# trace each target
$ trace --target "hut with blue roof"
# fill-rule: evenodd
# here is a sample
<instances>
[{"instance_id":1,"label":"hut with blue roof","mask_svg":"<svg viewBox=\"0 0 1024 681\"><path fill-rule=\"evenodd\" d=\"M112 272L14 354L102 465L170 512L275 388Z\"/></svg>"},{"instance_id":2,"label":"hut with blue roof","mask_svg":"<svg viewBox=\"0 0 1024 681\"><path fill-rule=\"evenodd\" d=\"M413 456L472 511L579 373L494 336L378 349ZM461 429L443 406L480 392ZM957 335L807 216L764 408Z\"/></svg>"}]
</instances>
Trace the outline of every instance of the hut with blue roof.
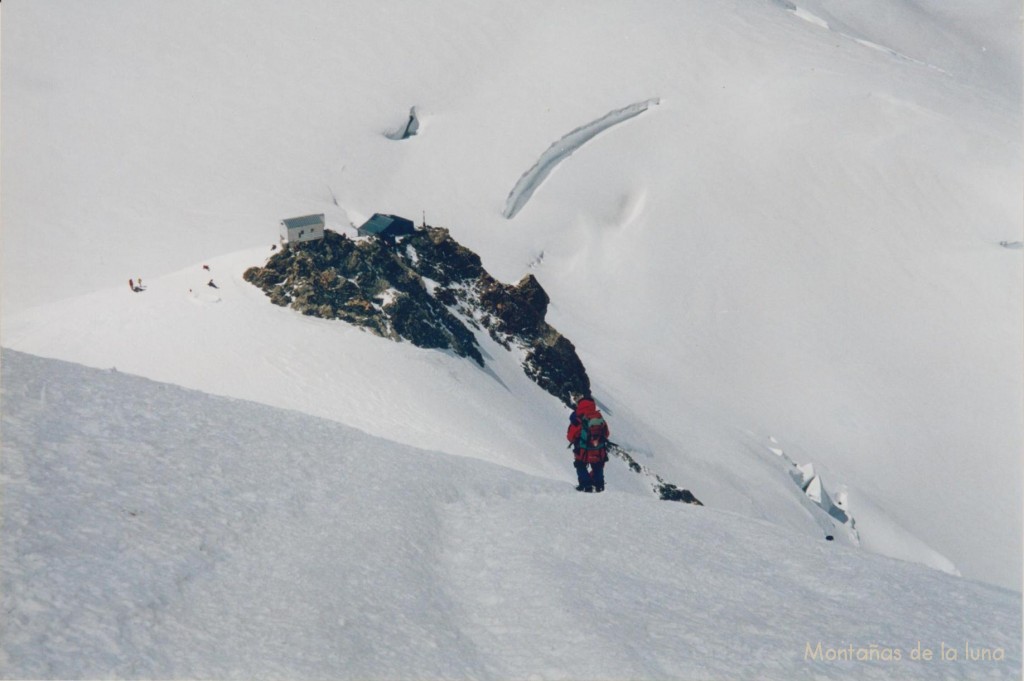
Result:
<instances>
[{"instance_id":1,"label":"hut with blue roof","mask_svg":"<svg viewBox=\"0 0 1024 681\"><path fill-rule=\"evenodd\" d=\"M411 220L397 216L385 214L375 214L357 230L358 236L374 236L384 239L392 239L413 234L415 230L415 225Z\"/></svg>"}]
</instances>

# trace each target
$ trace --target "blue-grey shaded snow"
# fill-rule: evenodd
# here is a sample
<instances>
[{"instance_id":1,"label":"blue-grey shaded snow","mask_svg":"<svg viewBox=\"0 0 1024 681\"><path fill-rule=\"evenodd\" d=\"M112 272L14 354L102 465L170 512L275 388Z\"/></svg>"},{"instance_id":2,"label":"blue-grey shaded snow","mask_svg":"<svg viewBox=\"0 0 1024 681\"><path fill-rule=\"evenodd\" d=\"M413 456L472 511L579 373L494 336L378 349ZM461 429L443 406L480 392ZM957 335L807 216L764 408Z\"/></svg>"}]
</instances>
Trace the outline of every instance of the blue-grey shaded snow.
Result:
<instances>
[{"instance_id":1,"label":"blue-grey shaded snow","mask_svg":"<svg viewBox=\"0 0 1024 681\"><path fill-rule=\"evenodd\" d=\"M524 207L538 187L542 184L555 167L592 138L611 127L643 113L651 106L659 104L659 99L655 98L632 104L610 112L598 119L573 130L554 143L541 155L536 164L523 174L507 197L506 206L503 212L504 217L511 219Z\"/></svg>"},{"instance_id":2,"label":"blue-grey shaded snow","mask_svg":"<svg viewBox=\"0 0 1024 681\"><path fill-rule=\"evenodd\" d=\"M407 120L399 126L384 133L385 137L394 141L399 141L407 139L417 134L420 125L415 106L411 106Z\"/></svg>"}]
</instances>

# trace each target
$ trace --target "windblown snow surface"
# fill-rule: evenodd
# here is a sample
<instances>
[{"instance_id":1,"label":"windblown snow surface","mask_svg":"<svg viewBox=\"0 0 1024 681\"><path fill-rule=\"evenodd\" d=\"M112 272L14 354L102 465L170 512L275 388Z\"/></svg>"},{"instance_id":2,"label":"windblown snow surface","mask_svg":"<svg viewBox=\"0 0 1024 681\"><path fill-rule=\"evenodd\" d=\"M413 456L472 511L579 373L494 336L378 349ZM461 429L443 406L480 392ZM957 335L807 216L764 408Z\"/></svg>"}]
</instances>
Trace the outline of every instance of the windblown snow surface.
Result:
<instances>
[{"instance_id":1,"label":"windblown snow surface","mask_svg":"<svg viewBox=\"0 0 1024 681\"><path fill-rule=\"evenodd\" d=\"M5 678L775 678L1015 678L1020 666L1020 594L826 542L722 511L662 502L614 490L601 495L566 494L566 484L473 459L407 447L328 420L234 399L220 398L141 378L3 351L4 484L2 670ZM935 651L931 660L910 659L917 646ZM958 660L941 659L945 648L957 650Z\"/></svg>"},{"instance_id":2,"label":"windblown snow surface","mask_svg":"<svg viewBox=\"0 0 1024 681\"><path fill-rule=\"evenodd\" d=\"M2 7L2 306L3 384L2 669L5 676L590 677L1008 676L1019 665L1020 611L1024 292L1022 250L1022 190L1019 6L1006 0L928 5L907 0L545 3L258 0L70 3L12 0ZM612 460L607 494L577 496L564 436L566 409L523 376L518 357L478 333L487 367L276 307L241 275L270 256L281 218L323 212L330 228L347 234L376 211L447 227L505 283L532 272L552 298L547 319L576 345L617 441L651 472L697 494L703 509L657 501L645 479ZM858 646L1004 647L1005 661L916 666L804 661L805 641ZM797 486L793 464L812 465L827 496L844 499L857 528L824 542L832 520ZM417 133L399 142L385 136L416 107ZM618 120L625 104L658 100L638 117ZM509 191L525 176L519 208L507 218ZM600 134L572 137L602 120L622 123ZM530 174L546 160L561 161L556 172Z\"/></svg>"}]
</instances>

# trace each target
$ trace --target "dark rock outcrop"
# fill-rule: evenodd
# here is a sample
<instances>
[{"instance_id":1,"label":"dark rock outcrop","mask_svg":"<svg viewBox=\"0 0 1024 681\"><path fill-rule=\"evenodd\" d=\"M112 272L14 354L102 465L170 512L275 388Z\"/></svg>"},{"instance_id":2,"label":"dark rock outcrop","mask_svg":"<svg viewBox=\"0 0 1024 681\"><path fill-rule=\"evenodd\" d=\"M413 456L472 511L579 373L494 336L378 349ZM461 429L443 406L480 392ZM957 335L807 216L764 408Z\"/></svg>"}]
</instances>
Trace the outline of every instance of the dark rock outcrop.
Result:
<instances>
[{"instance_id":1,"label":"dark rock outcrop","mask_svg":"<svg viewBox=\"0 0 1024 681\"><path fill-rule=\"evenodd\" d=\"M538 385L570 406L573 395L590 393L589 379L572 343L545 321L550 297L532 274L512 286L495 280L483 267L479 256L453 239L447 229L426 227L396 243L372 238L354 240L326 229L323 240L286 245L270 257L264 266L247 269L244 278L264 291L275 304L290 307L306 315L342 320L394 340L407 340L420 347L450 350L485 365L474 331L483 330L506 349L518 348L524 351L523 370Z\"/></svg>"},{"instance_id":2,"label":"dark rock outcrop","mask_svg":"<svg viewBox=\"0 0 1024 681\"><path fill-rule=\"evenodd\" d=\"M695 505L704 506L688 489L681 489L670 483L663 483L657 489L661 500L674 501L692 504Z\"/></svg>"},{"instance_id":3,"label":"dark rock outcrop","mask_svg":"<svg viewBox=\"0 0 1024 681\"><path fill-rule=\"evenodd\" d=\"M614 443L609 443L608 456L617 458L625 462L629 469L635 473L647 478L651 485L652 491L662 500L686 503L699 506L705 505L689 490L680 488L674 484L667 482L660 476L638 463L632 454L626 448Z\"/></svg>"}]
</instances>

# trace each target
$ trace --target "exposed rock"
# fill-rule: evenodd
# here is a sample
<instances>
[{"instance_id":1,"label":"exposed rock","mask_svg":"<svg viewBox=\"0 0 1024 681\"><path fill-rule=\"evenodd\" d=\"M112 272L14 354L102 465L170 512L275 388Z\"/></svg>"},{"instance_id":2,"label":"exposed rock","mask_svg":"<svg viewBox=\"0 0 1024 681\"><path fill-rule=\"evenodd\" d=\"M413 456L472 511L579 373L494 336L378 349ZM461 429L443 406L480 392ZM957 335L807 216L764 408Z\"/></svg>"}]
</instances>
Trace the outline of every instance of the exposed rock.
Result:
<instances>
[{"instance_id":1,"label":"exposed rock","mask_svg":"<svg viewBox=\"0 0 1024 681\"><path fill-rule=\"evenodd\" d=\"M543 332L546 325L544 321L549 301L547 294L533 276L529 275L513 287L493 280L486 272L481 278L481 290L479 298L481 305L497 319L495 332L513 336L534 336Z\"/></svg>"},{"instance_id":2,"label":"exposed rock","mask_svg":"<svg viewBox=\"0 0 1024 681\"><path fill-rule=\"evenodd\" d=\"M499 282L486 272L478 255L454 240L447 229L427 227L397 242L371 238L355 240L328 230L320 241L287 244L271 256L264 266L247 269L243 278L265 291L272 302L312 316L345 321L387 338L408 340L420 347L450 350L481 365L485 363L473 330L484 330L506 349L518 348L524 352L523 370L535 383L570 406L572 394L588 394L590 381L572 343L545 321L549 297L533 274L512 285Z\"/></svg>"},{"instance_id":3,"label":"exposed rock","mask_svg":"<svg viewBox=\"0 0 1024 681\"><path fill-rule=\"evenodd\" d=\"M552 394L563 398L563 402L571 404L571 395L589 395L590 388L585 369L576 352L574 345L566 338L556 333L534 340L524 361L524 368L528 376L541 387Z\"/></svg>"},{"instance_id":4,"label":"exposed rock","mask_svg":"<svg viewBox=\"0 0 1024 681\"><path fill-rule=\"evenodd\" d=\"M687 489L681 489L674 484L665 482L663 478L637 462L633 455L626 448L614 443L609 443L608 451L609 455L620 459L626 463L631 471L647 478L650 482L652 491L662 500L681 502L700 506L704 505Z\"/></svg>"},{"instance_id":5,"label":"exposed rock","mask_svg":"<svg viewBox=\"0 0 1024 681\"><path fill-rule=\"evenodd\" d=\"M451 349L459 355L473 358L479 365L484 366L484 361L472 332L440 303L428 295L413 296L405 293L398 294L392 303L384 307L383 311L388 315L398 336L411 340L417 346L426 348Z\"/></svg>"},{"instance_id":6,"label":"exposed rock","mask_svg":"<svg viewBox=\"0 0 1024 681\"><path fill-rule=\"evenodd\" d=\"M664 500L682 502L700 506L704 506L688 489L681 489L670 483L665 483L656 488L659 493L660 499Z\"/></svg>"},{"instance_id":7,"label":"exposed rock","mask_svg":"<svg viewBox=\"0 0 1024 681\"><path fill-rule=\"evenodd\" d=\"M448 230L444 228L429 227L424 230L419 230L403 242L406 246L407 256L409 247L415 250L417 271L423 276L438 282L449 285L477 280L483 276L490 278L482 266L480 257L474 252L452 239Z\"/></svg>"}]
</instances>

